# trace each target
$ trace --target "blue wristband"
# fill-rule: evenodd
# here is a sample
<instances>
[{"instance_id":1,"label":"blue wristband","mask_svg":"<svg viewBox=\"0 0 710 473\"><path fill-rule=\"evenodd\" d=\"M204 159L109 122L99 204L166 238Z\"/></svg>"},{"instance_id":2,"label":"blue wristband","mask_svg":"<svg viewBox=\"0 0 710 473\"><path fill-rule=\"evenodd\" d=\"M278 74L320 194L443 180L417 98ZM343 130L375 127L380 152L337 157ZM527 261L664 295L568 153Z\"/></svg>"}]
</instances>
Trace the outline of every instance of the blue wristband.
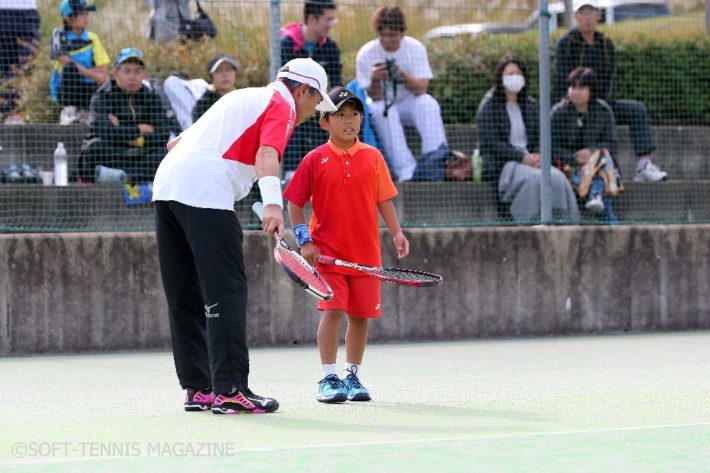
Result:
<instances>
[{"instance_id":1,"label":"blue wristband","mask_svg":"<svg viewBox=\"0 0 710 473\"><path fill-rule=\"evenodd\" d=\"M300 247L308 243L312 242L312 239L309 233L307 225L303 223L294 226L293 231L296 241L299 247Z\"/></svg>"}]
</instances>

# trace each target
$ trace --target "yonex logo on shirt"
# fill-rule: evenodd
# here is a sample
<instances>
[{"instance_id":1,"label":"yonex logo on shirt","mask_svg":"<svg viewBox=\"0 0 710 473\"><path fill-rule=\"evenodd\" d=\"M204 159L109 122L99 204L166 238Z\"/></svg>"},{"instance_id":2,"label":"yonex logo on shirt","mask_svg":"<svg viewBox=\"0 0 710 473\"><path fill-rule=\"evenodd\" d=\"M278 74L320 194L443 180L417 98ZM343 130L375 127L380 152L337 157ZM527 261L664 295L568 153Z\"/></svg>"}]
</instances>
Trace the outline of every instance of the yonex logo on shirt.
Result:
<instances>
[{"instance_id":1,"label":"yonex logo on shirt","mask_svg":"<svg viewBox=\"0 0 710 473\"><path fill-rule=\"evenodd\" d=\"M328 163L327 162L329 158L328 157L324 157L321 161L321 165L322 164Z\"/></svg>"}]
</instances>

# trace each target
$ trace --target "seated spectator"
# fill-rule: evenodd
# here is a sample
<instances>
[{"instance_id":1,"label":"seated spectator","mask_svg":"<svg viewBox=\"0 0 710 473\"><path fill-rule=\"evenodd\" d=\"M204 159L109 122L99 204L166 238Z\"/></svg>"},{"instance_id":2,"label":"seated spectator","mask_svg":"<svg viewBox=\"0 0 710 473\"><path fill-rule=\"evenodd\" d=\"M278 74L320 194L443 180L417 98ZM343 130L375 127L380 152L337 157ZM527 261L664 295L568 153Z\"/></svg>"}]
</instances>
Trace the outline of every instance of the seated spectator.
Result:
<instances>
[{"instance_id":1,"label":"seated spectator","mask_svg":"<svg viewBox=\"0 0 710 473\"><path fill-rule=\"evenodd\" d=\"M100 87L91 99L91 134L82 151L79 164L80 178L85 181L97 181L102 182L126 179L133 183L152 180L156 169L166 152L170 122L158 94L142 83L145 76L143 53L135 48L125 48L119 54L114 63L113 78Z\"/></svg>"},{"instance_id":2,"label":"seated spectator","mask_svg":"<svg viewBox=\"0 0 710 473\"><path fill-rule=\"evenodd\" d=\"M22 119L16 112L17 101L21 93L14 82L15 78L24 74L35 57L39 46L40 36L40 18L37 8L36 0L0 0L0 122L11 123L23 123Z\"/></svg>"},{"instance_id":3,"label":"seated spectator","mask_svg":"<svg viewBox=\"0 0 710 473\"><path fill-rule=\"evenodd\" d=\"M325 69L331 87L342 85L342 67L339 48L336 42L328 36L331 29L336 23L336 3L332 0L305 0L303 10L303 22L290 23L281 29L281 64L283 65L295 58L310 58L317 62ZM328 140L328 134L320 127L318 118L314 117L296 128L285 150L282 163L286 182L293 173L304 156Z\"/></svg>"},{"instance_id":4,"label":"seated spectator","mask_svg":"<svg viewBox=\"0 0 710 473\"><path fill-rule=\"evenodd\" d=\"M478 109L476 118L483 164L482 179L498 183L498 198L517 223L539 223L541 216L541 158L539 152L539 110L537 102L528 95L526 67L521 58L507 54L497 64L492 88L484 97ZM552 167L550 176L553 218L559 221L578 222L580 217L576 197L565 175L559 169Z\"/></svg>"},{"instance_id":5,"label":"seated spectator","mask_svg":"<svg viewBox=\"0 0 710 473\"><path fill-rule=\"evenodd\" d=\"M576 26L560 39L556 47L557 91L558 97L563 97L567 91L567 79L572 70L578 67L587 67L593 69L597 78L597 96L605 101L612 109L617 125L629 125L630 135L634 150L638 159L634 181L658 181L667 179L667 174L652 163L649 156L656 148L644 103L636 100L618 100L616 96L617 90L616 61L613 41L595 28L602 17L596 1L581 1L576 5L575 16Z\"/></svg>"},{"instance_id":6,"label":"seated spectator","mask_svg":"<svg viewBox=\"0 0 710 473\"><path fill-rule=\"evenodd\" d=\"M163 82L162 89L177 120L180 127L180 131L185 130L191 126L193 122L193 117L192 113L197 102L206 92L210 86L203 78L191 79L187 78L180 74L172 74Z\"/></svg>"},{"instance_id":7,"label":"seated spectator","mask_svg":"<svg viewBox=\"0 0 710 473\"><path fill-rule=\"evenodd\" d=\"M236 85L236 74L239 68L239 64L236 59L226 54L218 54L210 60L207 67L207 71L211 82L207 90L197 102L192 112L192 118L193 122L198 120L207 110L225 94L234 90Z\"/></svg>"},{"instance_id":8,"label":"seated spectator","mask_svg":"<svg viewBox=\"0 0 710 473\"><path fill-rule=\"evenodd\" d=\"M588 197L585 207L594 214L598 214L600 221L614 223L618 221L612 209L611 197L623 190L620 185L617 167L612 157L615 153L618 140L613 112L606 102L596 97L595 74L590 68L578 67L569 74L567 97L555 105L551 112L552 144L553 156L570 177L580 198Z\"/></svg>"},{"instance_id":9,"label":"seated spectator","mask_svg":"<svg viewBox=\"0 0 710 473\"><path fill-rule=\"evenodd\" d=\"M413 180L440 181L444 179L444 163L449 153L439 104L432 96L426 93L429 81L433 76L425 47L421 42L404 34L406 30L406 19L400 7L378 7L372 18L372 28L377 34L377 38L367 43L359 50L356 60L356 73L359 86L367 91L368 104L374 128L389 163L399 182ZM421 156L418 162L407 145L403 125L414 126L421 137Z\"/></svg>"},{"instance_id":10,"label":"seated spectator","mask_svg":"<svg viewBox=\"0 0 710 473\"><path fill-rule=\"evenodd\" d=\"M88 123L89 119L88 113L91 97L98 87L108 80L108 66L110 59L96 34L87 30L89 22L89 11L96 11L96 5L87 5L86 0L63 0L61 4L61 14L63 18L63 27L54 29L52 35L52 58L55 59L54 67L50 80L50 89L53 99L58 101L63 108L60 114L60 124L67 125L77 121Z\"/></svg>"}]
</instances>

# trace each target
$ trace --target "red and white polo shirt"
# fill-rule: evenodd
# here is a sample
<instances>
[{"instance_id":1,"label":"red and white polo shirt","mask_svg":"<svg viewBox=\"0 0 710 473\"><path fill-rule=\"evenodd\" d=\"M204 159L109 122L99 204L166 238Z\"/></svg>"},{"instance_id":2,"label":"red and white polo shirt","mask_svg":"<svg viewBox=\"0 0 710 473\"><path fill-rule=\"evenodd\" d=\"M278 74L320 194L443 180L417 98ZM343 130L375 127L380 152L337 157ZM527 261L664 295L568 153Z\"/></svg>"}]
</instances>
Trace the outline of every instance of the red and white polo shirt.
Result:
<instances>
[{"instance_id":1,"label":"red and white polo shirt","mask_svg":"<svg viewBox=\"0 0 710 473\"><path fill-rule=\"evenodd\" d=\"M295 103L291 94L281 82L274 82L265 87L240 89L227 94L218 101L196 122L180 135L181 139L162 161L156 172L153 189L153 201L176 201L193 207L230 210L234 210L234 202L247 196L256 179L255 162L256 153L260 146L269 146L276 149L280 159L296 124Z\"/></svg>"}]
</instances>

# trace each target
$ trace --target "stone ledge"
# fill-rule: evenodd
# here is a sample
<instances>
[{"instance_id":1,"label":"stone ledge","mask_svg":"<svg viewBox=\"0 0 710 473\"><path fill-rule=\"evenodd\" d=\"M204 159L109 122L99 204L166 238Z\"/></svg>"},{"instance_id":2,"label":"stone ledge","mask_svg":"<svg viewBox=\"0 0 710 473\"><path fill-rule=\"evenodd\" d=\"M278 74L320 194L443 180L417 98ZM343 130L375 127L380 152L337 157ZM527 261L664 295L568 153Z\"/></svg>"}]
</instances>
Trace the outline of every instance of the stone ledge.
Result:
<instances>
[{"instance_id":1,"label":"stone ledge","mask_svg":"<svg viewBox=\"0 0 710 473\"><path fill-rule=\"evenodd\" d=\"M383 262L441 273L445 284L435 288L413 288L383 284L383 317L371 323L371 341L406 340L447 340L472 338L710 329L710 278L706 262L710 257L710 225L649 225L645 226L407 229L412 251L407 260L397 262L388 233L382 231ZM0 235L0 264L10 270L0 272L0 355L121 350L170 349L170 338L165 299L161 286L154 234L147 233ZM245 266L250 284L248 335L251 346L314 343L319 318L314 299L292 283L270 256L273 243L260 232L246 231L244 241Z\"/></svg>"}]
</instances>

